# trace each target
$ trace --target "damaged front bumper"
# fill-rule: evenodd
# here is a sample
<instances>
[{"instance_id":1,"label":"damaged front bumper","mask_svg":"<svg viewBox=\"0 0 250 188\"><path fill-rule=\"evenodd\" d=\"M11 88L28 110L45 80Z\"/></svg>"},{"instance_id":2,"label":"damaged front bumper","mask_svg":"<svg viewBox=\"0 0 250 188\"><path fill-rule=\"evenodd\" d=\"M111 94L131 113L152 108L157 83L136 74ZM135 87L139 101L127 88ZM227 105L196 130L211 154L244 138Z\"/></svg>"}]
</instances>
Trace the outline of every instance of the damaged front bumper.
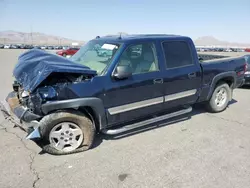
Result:
<instances>
[{"instance_id":1,"label":"damaged front bumper","mask_svg":"<svg viewBox=\"0 0 250 188\"><path fill-rule=\"evenodd\" d=\"M41 138L41 135L39 131L39 122L38 120L42 118L42 117L36 114L32 113L29 109L24 107L20 104L17 96L15 92L11 92L7 97L6 99L0 102L0 109L6 119L8 119L12 122L17 126L28 133L26 139L37 139Z\"/></svg>"}]
</instances>

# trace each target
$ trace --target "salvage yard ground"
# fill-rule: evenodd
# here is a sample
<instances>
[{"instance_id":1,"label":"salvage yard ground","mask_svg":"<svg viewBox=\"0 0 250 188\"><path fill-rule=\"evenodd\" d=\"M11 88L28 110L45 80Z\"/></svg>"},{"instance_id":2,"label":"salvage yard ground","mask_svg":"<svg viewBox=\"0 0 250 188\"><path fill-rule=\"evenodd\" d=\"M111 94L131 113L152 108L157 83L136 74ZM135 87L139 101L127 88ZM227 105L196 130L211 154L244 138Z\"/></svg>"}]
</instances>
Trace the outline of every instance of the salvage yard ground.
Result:
<instances>
[{"instance_id":1,"label":"salvage yard ground","mask_svg":"<svg viewBox=\"0 0 250 188\"><path fill-rule=\"evenodd\" d=\"M11 124L1 116L0 133L0 188L25 188L38 187L69 188L73 187L92 188L131 187L152 188L168 187L175 188L250 188L250 182L250 105L250 88L241 88L234 91L234 99L227 110L218 114L209 114L198 108L188 117L177 118L163 124L145 128L144 130L138 130L136 134L132 132L120 138L108 136L99 136L93 149L86 152L63 156L54 156L42 153L40 148L33 142L25 140L25 133ZM19 50L0 50L0 61L1 65L0 76L0 96L2 100L10 90L13 79L11 75L18 56L23 51ZM225 53L232 55L240 55L240 53Z\"/></svg>"}]
</instances>

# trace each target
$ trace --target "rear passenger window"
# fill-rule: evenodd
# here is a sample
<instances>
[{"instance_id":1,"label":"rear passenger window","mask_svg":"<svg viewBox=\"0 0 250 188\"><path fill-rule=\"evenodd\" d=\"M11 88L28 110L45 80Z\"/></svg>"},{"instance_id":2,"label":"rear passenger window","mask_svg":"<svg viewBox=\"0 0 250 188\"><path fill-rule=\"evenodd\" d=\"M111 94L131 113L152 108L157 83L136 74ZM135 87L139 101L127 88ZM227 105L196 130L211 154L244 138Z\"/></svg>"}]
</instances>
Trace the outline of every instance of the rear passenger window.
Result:
<instances>
[{"instance_id":1,"label":"rear passenger window","mask_svg":"<svg viewBox=\"0 0 250 188\"><path fill-rule=\"evenodd\" d=\"M163 42L163 47L165 55L166 63L167 68L176 68L190 65L194 64L189 46L186 42L182 41L173 41L169 42Z\"/></svg>"}]
</instances>

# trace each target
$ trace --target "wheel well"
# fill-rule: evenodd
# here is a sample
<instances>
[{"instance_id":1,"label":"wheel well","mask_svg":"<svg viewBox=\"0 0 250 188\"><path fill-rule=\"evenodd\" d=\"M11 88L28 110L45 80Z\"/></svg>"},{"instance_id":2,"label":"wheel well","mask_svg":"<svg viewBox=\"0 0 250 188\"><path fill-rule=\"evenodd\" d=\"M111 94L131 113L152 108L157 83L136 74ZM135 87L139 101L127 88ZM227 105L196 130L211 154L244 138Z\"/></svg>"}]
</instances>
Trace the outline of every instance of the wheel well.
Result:
<instances>
[{"instance_id":1,"label":"wheel well","mask_svg":"<svg viewBox=\"0 0 250 188\"><path fill-rule=\"evenodd\" d=\"M97 132L100 130L100 123L98 119L98 117L92 108L88 106L83 106L85 107L79 107L78 110L72 108L68 108L59 110L54 110L49 112L47 115L51 114L55 112L66 111L79 111L86 115L92 122L93 123L94 123L95 128Z\"/></svg>"},{"instance_id":2,"label":"wheel well","mask_svg":"<svg viewBox=\"0 0 250 188\"><path fill-rule=\"evenodd\" d=\"M228 84L230 88L232 88L234 83L234 78L232 77L226 77L221 79L217 82L216 87L219 83L224 82Z\"/></svg>"},{"instance_id":3,"label":"wheel well","mask_svg":"<svg viewBox=\"0 0 250 188\"><path fill-rule=\"evenodd\" d=\"M96 114L92 108L88 106L83 106L85 107L80 107L79 110L80 111L86 115L94 124L97 132L100 130L100 123Z\"/></svg>"}]
</instances>

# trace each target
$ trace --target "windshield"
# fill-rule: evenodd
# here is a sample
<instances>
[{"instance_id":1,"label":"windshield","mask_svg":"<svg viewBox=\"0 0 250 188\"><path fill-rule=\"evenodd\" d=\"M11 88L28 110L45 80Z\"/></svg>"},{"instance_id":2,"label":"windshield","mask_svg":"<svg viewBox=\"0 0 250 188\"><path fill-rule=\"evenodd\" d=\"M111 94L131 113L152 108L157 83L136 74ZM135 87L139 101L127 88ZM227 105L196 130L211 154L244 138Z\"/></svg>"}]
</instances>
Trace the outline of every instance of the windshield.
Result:
<instances>
[{"instance_id":1,"label":"windshield","mask_svg":"<svg viewBox=\"0 0 250 188\"><path fill-rule=\"evenodd\" d=\"M80 48L70 59L76 63L78 63L88 67L92 69L92 70L96 70L98 75L102 74L106 69L110 63L113 57L118 49L120 45L118 44L114 44L108 43L104 41L92 40Z\"/></svg>"}]
</instances>

